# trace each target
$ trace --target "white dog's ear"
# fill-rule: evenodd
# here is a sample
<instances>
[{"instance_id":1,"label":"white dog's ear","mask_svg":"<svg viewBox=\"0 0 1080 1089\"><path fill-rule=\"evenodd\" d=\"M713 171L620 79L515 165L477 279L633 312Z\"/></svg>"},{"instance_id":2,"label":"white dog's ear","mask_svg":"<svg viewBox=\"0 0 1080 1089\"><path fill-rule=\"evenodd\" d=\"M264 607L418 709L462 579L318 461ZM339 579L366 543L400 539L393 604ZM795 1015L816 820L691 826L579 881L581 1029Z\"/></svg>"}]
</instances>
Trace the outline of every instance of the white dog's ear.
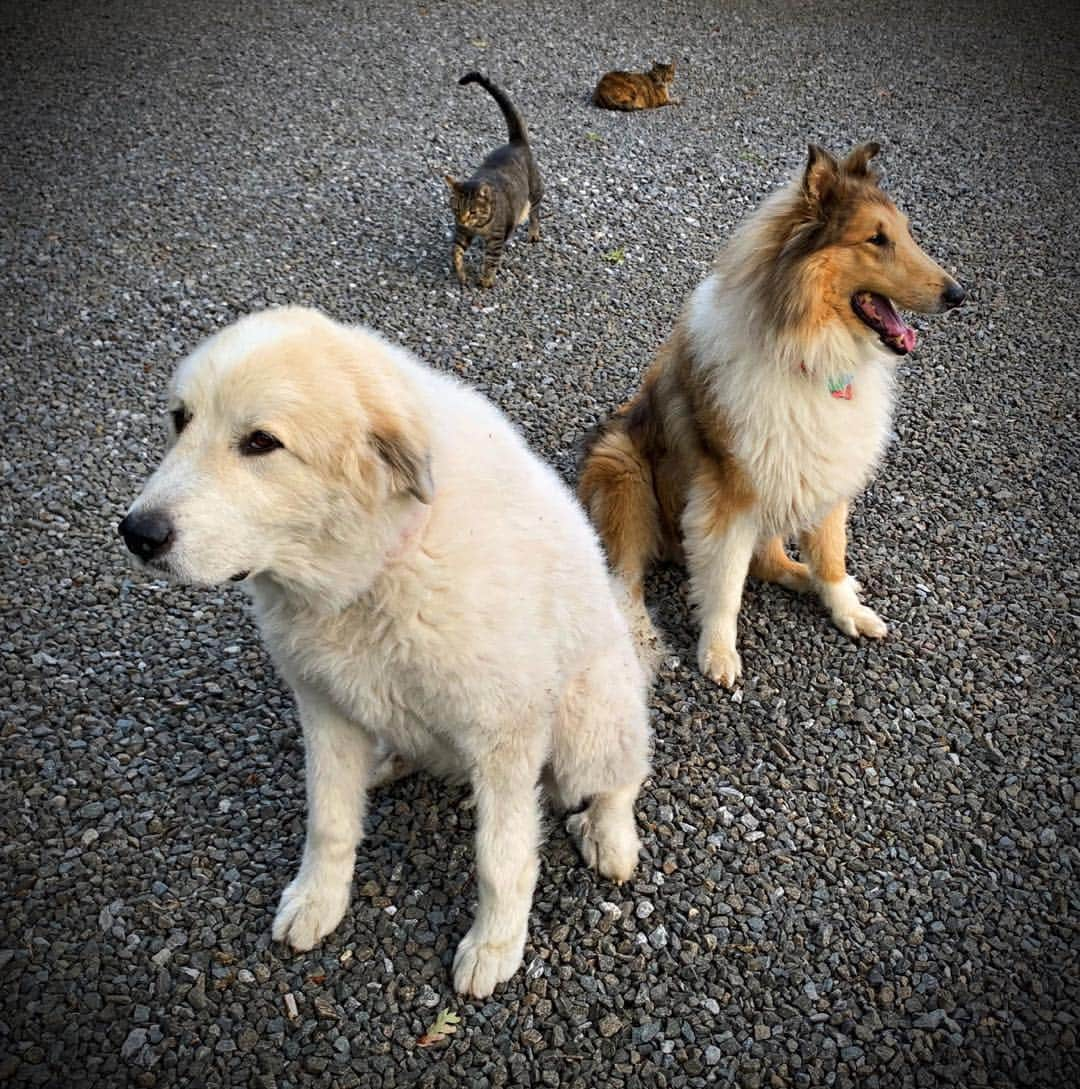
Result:
<instances>
[{"instance_id":1,"label":"white dog's ear","mask_svg":"<svg viewBox=\"0 0 1080 1089\"><path fill-rule=\"evenodd\" d=\"M411 494L422 503L430 504L434 491L430 453L399 431L372 434L372 443L379 456L389 469L393 491Z\"/></svg>"}]
</instances>

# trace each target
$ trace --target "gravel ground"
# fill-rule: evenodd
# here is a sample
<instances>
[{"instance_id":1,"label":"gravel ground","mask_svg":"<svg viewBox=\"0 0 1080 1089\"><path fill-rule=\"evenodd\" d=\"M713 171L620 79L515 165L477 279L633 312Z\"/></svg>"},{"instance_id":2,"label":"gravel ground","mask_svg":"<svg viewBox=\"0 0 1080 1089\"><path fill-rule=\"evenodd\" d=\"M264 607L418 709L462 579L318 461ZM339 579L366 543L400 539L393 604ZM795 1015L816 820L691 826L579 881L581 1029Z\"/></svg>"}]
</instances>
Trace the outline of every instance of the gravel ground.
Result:
<instances>
[{"instance_id":1,"label":"gravel ground","mask_svg":"<svg viewBox=\"0 0 1080 1089\"><path fill-rule=\"evenodd\" d=\"M1077 339L1077 9L966 2L826 5L676 0L630 20L617 0L535 14L519 3L365 5L198 2L7 5L0 19L4 93L2 398L2 869L0 1079L31 1086L626 1086L1066 1086L1080 1079L1077 848ZM929 250L971 289L963 310L923 322L920 349L902 363L897 437L879 479L854 508L852 564L893 631L883 646L849 643L816 606L771 587L749 586L741 626L746 683L733 697L697 675L682 572L660 571L651 589L674 652L655 689L656 770L639 804L646 849L637 880L619 890L587 873L557 825L545 845L524 970L489 1003L463 1003L449 992L449 959L473 908L471 817L463 792L417 776L376 795L346 921L316 952L293 956L270 944L271 911L300 854L303 823L302 754L294 707L262 651L238 590L202 592L129 578L114 526L162 447L164 382L178 354L237 315L273 302L303 301L373 325L488 392L569 479L580 434L626 394L730 227L800 162L808 138L835 148L881 137L890 186ZM509 87L528 119L548 189L541 245L511 244L495 292L460 291L450 278L444 171L467 172L504 131L491 99L453 81L476 66ZM672 57L685 107L626 117L592 110L587 95L601 70ZM461 1015L460 1031L439 1049L415 1043L442 1006Z\"/></svg>"}]
</instances>

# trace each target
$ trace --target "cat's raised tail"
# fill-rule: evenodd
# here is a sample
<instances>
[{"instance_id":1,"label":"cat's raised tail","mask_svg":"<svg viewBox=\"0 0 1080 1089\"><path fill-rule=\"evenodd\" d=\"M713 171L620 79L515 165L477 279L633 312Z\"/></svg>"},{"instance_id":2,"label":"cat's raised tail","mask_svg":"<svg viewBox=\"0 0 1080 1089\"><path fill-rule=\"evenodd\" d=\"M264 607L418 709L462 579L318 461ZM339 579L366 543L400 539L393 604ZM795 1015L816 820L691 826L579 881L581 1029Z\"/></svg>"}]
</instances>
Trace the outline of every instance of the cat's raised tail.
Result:
<instances>
[{"instance_id":1,"label":"cat's raised tail","mask_svg":"<svg viewBox=\"0 0 1080 1089\"><path fill-rule=\"evenodd\" d=\"M528 143L528 136L524 120L505 92L480 73L474 71L466 74L458 82L461 87L476 82L489 92L498 104L506 120L508 128L508 138L510 143Z\"/></svg>"}]
</instances>

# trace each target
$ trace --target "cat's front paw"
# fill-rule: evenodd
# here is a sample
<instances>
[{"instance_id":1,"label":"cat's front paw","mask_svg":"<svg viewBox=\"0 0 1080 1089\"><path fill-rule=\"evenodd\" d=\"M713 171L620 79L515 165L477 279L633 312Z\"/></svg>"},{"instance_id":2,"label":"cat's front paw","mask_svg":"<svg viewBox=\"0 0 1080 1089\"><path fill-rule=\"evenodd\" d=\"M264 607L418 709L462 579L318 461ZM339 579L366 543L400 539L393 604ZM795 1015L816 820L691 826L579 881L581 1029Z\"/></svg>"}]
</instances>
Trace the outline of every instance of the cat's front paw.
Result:
<instances>
[{"instance_id":1,"label":"cat's front paw","mask_svg":"<svg viewBox=\"0 0 1080 1089\"><path fill-rule=\"evenodd\" d=\"M495 273L490 274L483 274L479 279L479 285L484 288L489 289L493 288L495 284Z\"/></svg>"}]
</instances>

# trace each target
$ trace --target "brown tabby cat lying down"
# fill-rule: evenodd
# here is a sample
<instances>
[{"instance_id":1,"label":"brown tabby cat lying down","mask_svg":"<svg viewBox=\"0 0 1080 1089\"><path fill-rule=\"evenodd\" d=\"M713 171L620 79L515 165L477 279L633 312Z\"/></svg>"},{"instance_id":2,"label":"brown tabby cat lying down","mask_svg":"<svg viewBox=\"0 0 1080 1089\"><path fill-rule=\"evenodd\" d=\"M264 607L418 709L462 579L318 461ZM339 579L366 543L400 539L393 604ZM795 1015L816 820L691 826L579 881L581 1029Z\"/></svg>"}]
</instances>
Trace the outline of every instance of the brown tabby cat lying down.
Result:
<instances>
[{"instance_id":1,"label":"brown tabby cat lying down","mask_svg":"<svg viewBox=\"0 0 1080 1089\"><path fill-rule=\"evenodd\" d=\"M524 121L505 93L479 73L470 72L459 80L459 86L477 82L494 97L507 122L509 141L489 154L471 178L461 183L448 174L445 179L451 190L451 203L455 218L455 235L452 250L452 266L460 283L467 283L463 257L473 239L479 237L485 241L485 255L480 284L488 289L493 286L505 243L517 227L528 220L528 241L539 241L540 233L538 206L543 196L543 186L533 158Z\"/></svg>"},{"instance_id":2,"label":"brown tabby cat lying down","mask_svg":"<svg viewBox=\"0 0 1080 1089\"><path fill-rule=\"evenodd\" d=\"M675 77L675 65L655 63L648 73L634 73L622 71L610 71L600 79L593 96L593 104L602 108L627 111L651 108L667 105L679 105L680 101L671 95L669 89Z\"/></svg>"}]
</instances>

